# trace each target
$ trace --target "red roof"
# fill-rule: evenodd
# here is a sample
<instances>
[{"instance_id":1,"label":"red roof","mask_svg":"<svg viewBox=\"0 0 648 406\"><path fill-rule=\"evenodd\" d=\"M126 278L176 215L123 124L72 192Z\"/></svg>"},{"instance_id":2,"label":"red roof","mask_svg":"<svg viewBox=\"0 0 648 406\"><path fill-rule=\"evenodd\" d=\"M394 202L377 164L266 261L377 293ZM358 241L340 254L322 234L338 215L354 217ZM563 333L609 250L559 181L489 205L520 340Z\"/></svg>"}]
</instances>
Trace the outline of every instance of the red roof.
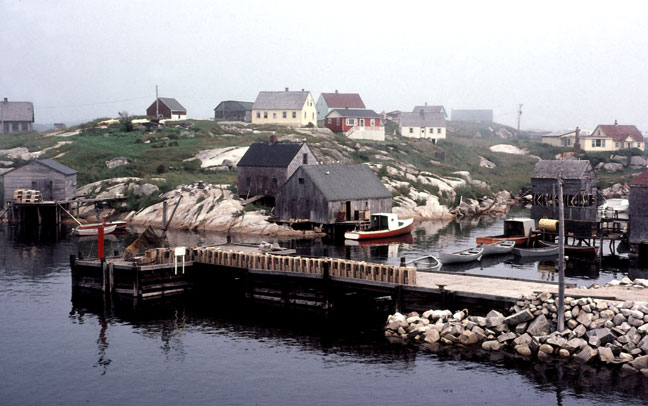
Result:
<instances>
[{"instance_id":1,"label":"red roof","mask_svg":"<svg viewBox=\"0 0 648 406\"><path fill-rule=\"evenodd\" d=\"M643 142L644 140L643 136L640 132L635 125L620 125L614 124L612 125L599 125L597 128L601 130L608 136L614 139L615 142L620 142L625 141L627 137L631 137L634 141L639 142ZM599 134L595 131L592 135L595 136Z\"/></svg>"},{"instance_id":2,"label":"red roof","mask_svg":"<svg viewBox=\"0 0 648 406\"><path fill-rule=\"evenodd\" d=\"M636 177L630 182L630 185L641 186L648 186L648 170L646 170Z\"/></svg>"},{"instance_id":3,"label":"red roof","mask_svg":"<svg viewBox=\"0 0 648 406\"><path fill-rule=\"evenodd\" d=\"M322 97L323 97L329 109L340 108L363 109L366 108L359 94L355 93L339 93L322 93Z\"/></svg>"}]
</instances>

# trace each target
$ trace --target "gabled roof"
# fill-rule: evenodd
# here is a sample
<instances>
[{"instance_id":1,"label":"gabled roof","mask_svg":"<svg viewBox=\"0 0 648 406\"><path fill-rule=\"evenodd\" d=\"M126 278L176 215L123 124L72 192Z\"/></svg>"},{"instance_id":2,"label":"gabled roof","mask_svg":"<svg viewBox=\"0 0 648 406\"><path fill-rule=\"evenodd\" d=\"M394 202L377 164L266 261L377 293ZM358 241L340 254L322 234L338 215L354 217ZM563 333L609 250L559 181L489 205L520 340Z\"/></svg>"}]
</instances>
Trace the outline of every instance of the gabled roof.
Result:
<instances>
[{"instance_id":1,"label":"gabled roof","mask_svg":"<svg viewBox=\"0 0 648 406\"><path fill-rule=\"evenodd\" d=\"M34 122L34 110L33 103L29 102L22 102L0 101L0 118L4 121L21 121Z\"/></svg>"},{"instance_id":2,"label":"gabled roof","mask_svg":"<svg viewBox=\"0 0 648 406\"><path fill-rule=\"evenodd\" d=\"M648 170L646 170L639 175L630 181L629 185L632 186L648 186Z\"/></svg>"},{"instance_id":3,"label":"gabled roof","mask_svg":"<svg viewBox=\"0 0 648 406\"><path fill-rule=\"evenodd\" d=\"M355 93L340 93L336 92L334 93L322 93L321 95L325 101L328 108L331 109L337 108L348 109L365 109L366 107L359 94Z\"/></svg>"},{"instance_id":4,"label":"gabled roof","mask_svg":"<svg viewBox=\"0 0 648 406\"><path fill-rule=\"evenodd\" d=\"M643 142L644 140L643 136L640 132L635 125L621 125L613 124L611 125L598 125L594 132L590 136L597 136L597 129L601 130L608 136L612 138L616 142L620 142L624 141L630 136L634 141L639 142Z\"/></svg>"},{"instance_id":5,"label":"gabled roof","mask_svg":"<svg viewBox=\"0 0 648 406\"><path fill-rule=\"evenodd\" d=\"M544 179L557 179L559 175L564 179L582 179L587 173L592 171L591 163L587 160L539 160L535 166L531 178Z\"/></svg>"},{"instance_id":6,"label":"gabled roof","mask_svg":"<svg viewBox=\"0 0 648 406\"><path fill-rule=\"evenodd\" d=\"M225 101L221 101L216 108L213 109L220 112L224 105L226 111L233 111L242 110L251 111L254 103L252 102L235 101L231 100L227 100Z\"/></svg>"},{"instance_id":7,"label":"gabled roof","mask_svg":"<svg viewBox=\"0 0 648 406\"><path fill-rule=\"evenodd\" d=\"M38 159L27 164L19 168L15 168L9 171L4 173L3 176L4 176L12 172L25 166L34 164L35 163L41 164L50 168L65 175L73 175L79 172L69 167L51 159Z\"/></svg>"},{"instance_id":8,"label":"gabled roof","mask_svg":"<svg viewBox=\"0 0 648 406\"><path fill-rule=\"evenodd\" d=\"M400 118L400 125L404 127L445 127L445 119L444 114L439 112L433 113L421 111L416 113L412 112L402 112Z\"/></svg>"},{"instance_id":9,"label":"gabled roof","mask_svg":"<svg viewBox=\"0 0 648 406\"><path fill-rule=\"evenodd\" d=\"M260 91L252 108L255 110L265 109L270 110L284 109L289 110L298 110L302 109L310 92L306 91Z\"/></svg>"},{"instance_id":10,"label":"gabled roof","mask_svg":"<svg viewBox=\"0 0 648 406\"><path fill-rule=\"evenodd\" d=\"M439 105L440 106L431 106L425 105L423 106L415 106L412 112L417 113L421 112L422 111L426 113L443 113L445 117L447 115L443 106Z\"/></svg>"},{"instance_id":11,"label":"gabled roof","mask_svg":"<svg viewBox=\"0 0 648 406\"><path fill-rule=\"evenodd\" d=\"M160 102L161 102L167 106L171 111L184 111L186 114L186 109L174 98L167 98L159 97Z\"/></svg>"},{"instance_id":12,"label":"gabled roof","mask_svg":"<svg viewBox=\"0 0 648 406\"><path fill-rule=\"evenodd\" d=\"M299 176L305 176L309 178L325 197L328 201L351 200L382 198L391 198L392 194L381 182L377 175L366 165L358 164L360 165L303 165L294 173L292 177Z\"/></svg>"},{"instance_id":13,"label":"gabled roof","mask_svg":"<svg viewBox=\"0 0 648 406\"><path fill-rule=\"evenodd\" d=\"M380 118L380 115L375 112L376 111L365 109L334 109L325 116L327 117L331 116L334 117L342 117L375 118Z\"/></svg>"},{"instance_id":14,"label":"gabled roof","mask_svg":"<svg viewBox=\"0 0 648 406\"><path fill-rule=\"evenodd\" d=\"M239 167L245 166L252 167L286 167L290 164L305 143L296 143L278 142L274 143L268 142L254 142L236 165Z\"/></svg>"}]
</instances>

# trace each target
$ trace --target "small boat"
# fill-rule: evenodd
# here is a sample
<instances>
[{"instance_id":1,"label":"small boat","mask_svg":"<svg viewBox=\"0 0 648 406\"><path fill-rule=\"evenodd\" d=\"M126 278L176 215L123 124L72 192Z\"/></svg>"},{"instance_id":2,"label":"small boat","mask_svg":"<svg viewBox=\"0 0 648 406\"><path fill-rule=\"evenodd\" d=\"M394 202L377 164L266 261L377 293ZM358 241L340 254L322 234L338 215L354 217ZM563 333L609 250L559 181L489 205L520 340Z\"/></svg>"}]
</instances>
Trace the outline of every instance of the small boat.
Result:
<instances>
[{"instance_id":1,"label":"small boat","mask_svg":"<svg viewBox=\"0 0 648 406\"><path fill-rule=\"evenodd\" d=\"M590 256L596 256L598 252L598 248L593 246L584 246L564 245L564 250L565 254L572 256L579 256L583 257ZM538 245L541 247L558 247L558 244L549 242L548 241L538 240Z\"/></svg>"},{"instance_id":2,"label":"small boat","mask_svg":"<svg viewBox=\"0 0 648 406\"><path fill-rule=\"evenodd\" d=\"M549 257L558 256L559 252L559 246L553 247L529 248L513 248L512 251L513 255L520 257L528 258L543 257Z\"/></svg>"},{"instance_id":3,"label":"small boat","mask_svg":"<svg viewBox=\"0 0 648 406\"><path fill-rule=\"evenodd\" d=\"M447 253L441 252L439 256L440 261L444 264L462 263L471 262L476 260L480 260L483 254L484 248L475 247L452 253Z\"/></svg>"},{"instance_id":4,"label":"small boat","mask_svg":"<svg viewBox=\"0 0 648 406\"><path fill-rule=\"evenodd\" d=\"M515 242L510 240L506 240L488 244L483 244L478 246L483 249L483 256L494 255L500 255L509 254L515 245Z\"/></svg>"},{"instance_id":5,"label":"small boat","mask_svg":"<svg viewBox=\"0 0 648 406\"><path fill-rule=\"evenodd\" d=\"M504 220L504 233L501 235L477 237L475 242L479 245L489 245L497 242L506 241L513 241L517 247L523 246L527 246L529 241L534 235L533 228L534 230L535 222L532 218L512 218Z\"/></svg>"},{"instance_id":6,"label":"small boat","mask_svg":"<svg viewBox=\"0 0 648 406\"><path fill-rule=\"evenodd\" d=\"M413 227L413 219L409 219L399 220L396 213L377 213L371 215L369 229L365 230L355 230L344 234L345 239L356 240L374 239L392 237L404 234L410 233Z\"/></svg>"},{"instance_id":7,"label":"small boat","mask_svg":"<svg viewBox=\"0 0 648 406\"><path fill-rule=\"evenodd\" d=\"M416 258L406 262L405 263L406 266L414 266L417 270L424 271L435 271L439 270L442 264L437 258L431 255L427 255L422 257Z\"/></svg>"},{"instance_id":8,"label":"small boat","mask_svg":"<svg viewBox=\"0 0 648 406\"><path fill-rule=\"evenodd\" d=\"M73 229L73 231L76 235L83 236L91 236L98 235L99 230L99 226L94 224L83 224ZM109 234L115 231L118 226L113 224L104 226L104 234ZM92 227L86 227L90 225Z\"/></svg>"}]
</instances>

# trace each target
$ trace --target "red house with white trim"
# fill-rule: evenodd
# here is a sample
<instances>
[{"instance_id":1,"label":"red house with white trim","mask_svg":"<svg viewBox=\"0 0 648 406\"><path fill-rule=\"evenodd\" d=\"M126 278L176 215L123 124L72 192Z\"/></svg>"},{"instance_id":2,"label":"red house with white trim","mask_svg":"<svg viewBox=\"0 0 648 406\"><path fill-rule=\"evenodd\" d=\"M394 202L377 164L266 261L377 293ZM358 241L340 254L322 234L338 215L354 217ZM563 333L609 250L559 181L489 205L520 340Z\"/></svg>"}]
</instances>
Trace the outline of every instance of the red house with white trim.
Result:
<instances>
[{"instance_id":1,"label":"red house with white trim","mask_svg":"<svg viewBox=\"0 0 648 406\"><path fill-rule=\"evenodd\" d=\"M385 131L381 116L372 110L362 109L334 109L327 114L324 121L324 125L332 131L336 133L340 133L349 138L356 139L367 139L380 141L384 141L385 137Z\"/></svg>"}]
</instances>

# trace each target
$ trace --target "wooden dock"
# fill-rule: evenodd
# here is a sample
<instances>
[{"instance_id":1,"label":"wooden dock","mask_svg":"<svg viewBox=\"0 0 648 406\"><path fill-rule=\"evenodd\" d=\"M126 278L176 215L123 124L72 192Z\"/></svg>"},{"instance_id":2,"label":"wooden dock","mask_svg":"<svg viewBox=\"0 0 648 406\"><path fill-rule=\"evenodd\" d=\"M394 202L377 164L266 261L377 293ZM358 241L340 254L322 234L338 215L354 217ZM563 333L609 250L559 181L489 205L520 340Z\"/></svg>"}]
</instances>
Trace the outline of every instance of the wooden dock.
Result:
<instances>
[{"instance_id":1,"label":"wooden dock","mask_svg":"<svg viewBox=\"0 0 648 406\"><path fill-rule=\"evenodd\" d=\"M191 289L202 290L214 295L237 296L247 299L275 302L285 305L301 305L328 308L351 296L365 300L390 299L396 311L423 311L440 306L455 308L462 306L488 308L505 308L519 300L522 296L545 291L558 292L558 285L554 282L439 272L422 272L410 267L379 264L333 258L317 258L265 253L251 246L234 251L230 245L225 247L161 248L147 250L144 256L135 261L111 258L104 261L71 259L73 286L91 289L109 294L120 294L143 299L185 292ZM610 289L604 288L593 290L577 289L574 284L567 284L566 295L574 297L598 297L613 300L639 300L644 296L630 289Z\"/></svg>"}]
</instances>

